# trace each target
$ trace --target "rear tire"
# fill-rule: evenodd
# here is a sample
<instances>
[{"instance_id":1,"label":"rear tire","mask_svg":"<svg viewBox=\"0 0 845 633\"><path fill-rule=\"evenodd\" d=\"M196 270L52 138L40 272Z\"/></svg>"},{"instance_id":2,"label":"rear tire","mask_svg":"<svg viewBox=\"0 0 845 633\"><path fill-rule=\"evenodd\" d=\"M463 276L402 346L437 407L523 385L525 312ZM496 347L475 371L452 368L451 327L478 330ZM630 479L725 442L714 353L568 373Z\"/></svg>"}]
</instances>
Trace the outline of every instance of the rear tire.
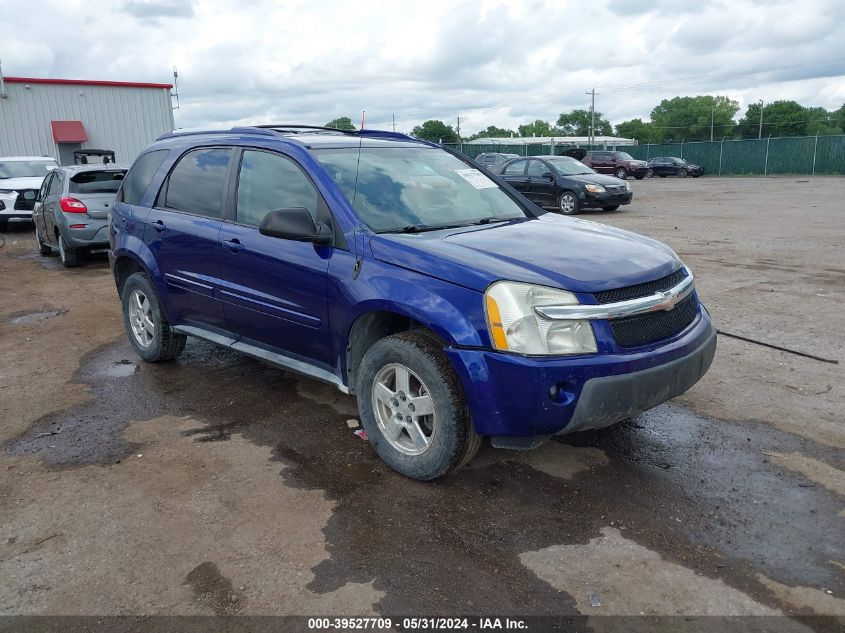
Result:
<instances>
[{"instance_id":1,"label":"rear tire","mask_svg":"<svg viewBox=\"0 0 845 633\"><path fill-rule=\"evenodd\" d=\"M580 208L580 204L578 198L574 192L568 191L563 191L559 197L557 206L560 212L565 215L574 215L578 213Z\"/></svg>"},{"instance_id":2,"label":"rear tire","mask_svg":"<svg viewBox=\"0 0 845 633\"><path fill-rule=\"evenodd\" d=\"M460 380L442 350L443 345L433 334L418 330L399 333L379 340L366 352L359 367L356 389L361 422L373 447L385 463L400 474L422 481L433 480L470 461L481 444L481 437L475 433Z\"/></svg>"},{"instance_id":3,"label":"rear tire","mask_svg":"<svg viewBox=\"0 0 845 633\"><path fill-rule=\"evenodd\" d=\"M64 238L60 232L58 239L59 256L62 264L67 268L77 267L79 263L79 250L69 248L66 244Z\"/></svg>"},{"instance_id":4,"label":"rear tire","mask_svg":"<svg viewBox=\"0 0 845 633\"><path fill-rule=\"evenodd\" d=\"M646 176L646 174L643 174L639 175L635 175L635 179L637 180L641 180L645 178Z\"/></svg>"},{"instance_id":5,"label":"rear tire","mask_svg":"<svg viewBox=\"0 0 845 633\"><path fill-rule=\"evenodd\" d=\"M153 284L145 273L137 272L129 276L124 284L121 296L125 329L130 343L137 354L146 362L159 362L174 359L184 350L187 339L186 335L177 333L171 328L162 308Z\"/></svg>"}]
</instances>

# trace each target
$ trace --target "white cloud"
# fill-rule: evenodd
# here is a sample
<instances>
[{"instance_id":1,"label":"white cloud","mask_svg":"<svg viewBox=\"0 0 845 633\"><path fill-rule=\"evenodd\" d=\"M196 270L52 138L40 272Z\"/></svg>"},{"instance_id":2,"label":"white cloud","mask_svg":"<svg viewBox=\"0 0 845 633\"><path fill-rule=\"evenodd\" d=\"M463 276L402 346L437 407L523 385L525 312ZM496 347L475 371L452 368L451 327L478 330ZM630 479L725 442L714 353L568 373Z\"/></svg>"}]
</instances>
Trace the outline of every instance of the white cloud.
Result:
<instances>
[{"instance_id":1,"label":"white cloud","mask_svg":"<svg viewBox=\"0 0 845 633\"><path fill-rule=\"evenodd\" d=\"M598 108L616 122L633 117L645 117L662 98L692 94L726 94L742 102L783 98L833 109L843 104L845 88L845 5L837 0L773 1L687 2L614 0L580 3L534 0L499 2L432 0L426 3L376 0L361 3L253 0L126 0L103 4L82 0L3 0L4 25L18 40L0 45L4 71L9 75L169 82L172 65L179 66L181 107L176 113L177 125L188 127L235 122L298 122L320 124L345 114L357 122L365 108L369 126L389 127L392 113L404 132L426 118L441 118L453 124L459 114L466 133L493 123L506 128L539 118L554 120L560 112L588 105L587 89L599 87Z\"/></svg>"}]
</instances>

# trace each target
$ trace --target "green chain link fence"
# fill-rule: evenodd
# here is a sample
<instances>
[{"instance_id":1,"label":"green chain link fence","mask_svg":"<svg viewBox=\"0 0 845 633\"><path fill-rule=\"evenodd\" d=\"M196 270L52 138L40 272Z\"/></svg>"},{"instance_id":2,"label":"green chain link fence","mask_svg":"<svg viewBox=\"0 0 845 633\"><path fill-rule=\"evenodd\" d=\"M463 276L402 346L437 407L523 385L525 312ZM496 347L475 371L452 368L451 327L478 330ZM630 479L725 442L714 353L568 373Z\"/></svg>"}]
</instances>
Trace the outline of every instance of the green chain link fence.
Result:
<instances>
[{"instance_id":1,"label":"green chain link fence","mask_svg":"<svg viewBox=\"0 0 845 633\"><path fill-rule=\"evenodd\" d=\"M665 156L679 157L703 167L708 175L755 175L790 174L845 175L845 135L777 138L658 144L645 144L633 146L605 147L593 146L592 150L615 149L627 152L636 159L647 160L652 157ZM531 145L520 144L504 145L443 144L472 158L484 152L509 153L528 156L548 155L553 153L550 143ZM554 153L560 154L569 147L556 143Z\"/></svg>"}]
</instances>

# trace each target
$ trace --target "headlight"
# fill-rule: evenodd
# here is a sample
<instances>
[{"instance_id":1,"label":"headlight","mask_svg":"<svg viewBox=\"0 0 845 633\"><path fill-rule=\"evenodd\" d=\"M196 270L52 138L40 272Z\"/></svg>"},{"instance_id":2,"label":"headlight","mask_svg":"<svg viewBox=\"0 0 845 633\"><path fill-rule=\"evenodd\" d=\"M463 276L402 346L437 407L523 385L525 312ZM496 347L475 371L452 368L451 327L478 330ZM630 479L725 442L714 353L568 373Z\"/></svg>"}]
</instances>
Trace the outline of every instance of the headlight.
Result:
<instances>
[{"instance_id":1,"label":"headlight","mask_svg":"<svg viewBox=\"0 0 845 633\"><path fill-rule=\"evenodd\" d=\"M603 186L595 184L587 184L585 187L588 192L596 193L600 193L605 192L605 188Z\"/></svg>"},{"instance_id":2,"label":"headlight","mask_svg":"<svg viewBox=\"0 0 845 633\"><path fill-rule=\"evenodd\" d=\"M539 306L580 304L574 294L562 290L529 284L501 281L490 285L485 294L485 304L488 326L494 348L523 354L538 355L556 355L597 353L595 337L589 321L557 320L542 318L533 309Z\"/></svg>"},{"instance_id":3,"label":"headlight","mask_svg":"<svg viewBox=\"0 0 845 633\"><path fill-rule=\"evenodd\" d=\"M15 190L1 189L0 190L0 194L12 194L17 192Z\"/></svg>"}]
</instances>

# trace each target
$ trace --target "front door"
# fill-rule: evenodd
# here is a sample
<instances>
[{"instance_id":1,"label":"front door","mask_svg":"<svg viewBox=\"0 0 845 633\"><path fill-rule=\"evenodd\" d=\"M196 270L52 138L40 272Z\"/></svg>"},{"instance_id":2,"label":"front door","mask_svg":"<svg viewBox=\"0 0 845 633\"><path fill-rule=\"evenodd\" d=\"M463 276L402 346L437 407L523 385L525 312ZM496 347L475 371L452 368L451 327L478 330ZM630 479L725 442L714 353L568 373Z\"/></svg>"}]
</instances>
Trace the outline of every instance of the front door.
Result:
<instances>
[{"instance_id":1,"label":"front door","mask_svg":"<svg viewBox=\"0 0 845 633\"><path fill-rule=\"evenodd\" d=\"M221 280L219 295L223 303L230 331L241 336L245 342L331 368L332 356L328 318L327 293L328 267L333 247L261 235L258 228L264 216L271 210L299 207L308 209L316 219L332 223L322 198L309 178L293 160L279 153L255 149L244 149L238 174L233 219L222 224L220 240L225 253L225 277Z\"/></svg>"},{"instance_id":2,"label":"front door","mask_svg":"<svg viewBox=\"0 0 845 633\"><path fill-rule=\"evenodd\" d=\"M222 306L216 295L219 277L224 274L225 254L219 242L219 235L225 204L230 161L234 152L233 148L213 147L193 150L181 157L162 186L156 205L148 214L144 230L144 240L152 252L165 281L167 296L162 298L166 301L168 317L176 324L225 330L226 322Z\"/></svg>"}]
</instances>

